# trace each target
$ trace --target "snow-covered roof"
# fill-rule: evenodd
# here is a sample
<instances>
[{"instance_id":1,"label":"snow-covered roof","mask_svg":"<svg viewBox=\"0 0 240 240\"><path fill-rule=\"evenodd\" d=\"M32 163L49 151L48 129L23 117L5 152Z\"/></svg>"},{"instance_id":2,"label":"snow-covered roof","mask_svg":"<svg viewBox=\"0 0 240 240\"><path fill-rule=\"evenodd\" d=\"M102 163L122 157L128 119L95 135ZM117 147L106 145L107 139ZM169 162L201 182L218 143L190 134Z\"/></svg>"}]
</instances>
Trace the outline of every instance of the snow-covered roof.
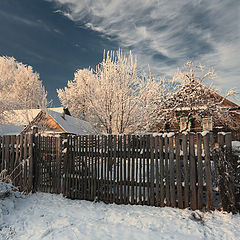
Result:
<instances>
[{"instance_id":1,"label":"snow-covered roof","mask_svg":"<svg viewBox=\"0 0 240 240\"><path fill-rule=\"evenodd\" d=\"M25 126L29 124L41 111L41 109L26 109L24 110L17 110L5 111L3 114L4 118L2 122L3 124L7 124L19 126Z\"/></svg>"},{"instance_id":2,"label":"snow-covered roof","mask_svg":"<svg viewBox=\"0 0 240 240\"><path fill-rule=\"evenodd\" d=\"M49 109L47 109L47 113L64 129L67 133L71 133L79 135L84 135L97 134L97 133L94 129L89 122L83 120L67 115L63 118L63 114Z\"/></svg>"},{"instance_id":3,"label":"snow-covered roof","mask_svg":"<svg viewBox=\"0 0 240 240\"><path fill-rule=\"evenodd\" d=\"M51 110L55 112L62 113L63 113L63 107L57 107L53 108L48 108L48 110Z\"/></svg>"},{"instance_id":4,"label":"snow-covered roof","mask_svg":"<svg viewBox=\"0 0 240 240\"><path fill-rule=\"evenodd\" d=\"M89 122L80 119L67 115L65 115L65 120L63 117L63 110L62 106L57 108L50 108L46 109L48 115L49 114L67 133L71 133L81 135L97 134L97 133L94 129ZM4 128L6 129L3 133L4 135L8 134L9 135L15 132L14 129L17 129L16 133L18 134L22 131L24 127L28 126L40 113L41 112L46 110L36 109L27 109L25 110L16 110L8 111L4 112L4 119L2 123L7 126L13 126L13 124L16 128L13 127L12 130L8 127Z\"/></svg>"},{"instance_id":5,"label":"snow-covered roof","mask_svg":"<svg viewBox=\"0 0 240 240\"><path fill-rule=\"evenodd\" d=\"M20 134L23 129L23 127L22 126L18 126L5 124L0 124L0 136L7 135L16 135Z\"/></svg>"}]
</instances>

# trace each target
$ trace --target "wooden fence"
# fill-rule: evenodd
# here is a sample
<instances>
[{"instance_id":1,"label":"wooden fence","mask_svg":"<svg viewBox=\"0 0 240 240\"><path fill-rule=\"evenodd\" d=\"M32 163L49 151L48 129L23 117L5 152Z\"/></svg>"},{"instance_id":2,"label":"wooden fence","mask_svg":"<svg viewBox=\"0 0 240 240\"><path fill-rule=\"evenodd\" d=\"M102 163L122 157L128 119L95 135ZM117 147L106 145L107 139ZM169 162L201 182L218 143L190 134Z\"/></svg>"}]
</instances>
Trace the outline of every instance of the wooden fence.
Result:
<instances>
[{"instance_id":1,"label":"wooden fence","mask_svg":"<svg viewBox=\"0 0 240 240\"><path fill-rule=\"evenodd\" d=\"M11 176L14 185L19 186L21 191L39 191L53 193L60 193L72 199L99 200L107 203L128 204L136 204L156 206L169 206L181 208L201 209L205 208L209 210L217 206L221 200L217 191L216 171L217 161L215 151L218 147L211 134L203 135L190 133L181 137L177 134L165 134L156 136L148 135L139 136L135 135L106 135L89 136L47 137L34 134L15 136L4 136L0 139L1 143L1 170L6 169ZM231 146L231 135L227 134L220 137L222 145Z\"/></svg>"}]
</instances>

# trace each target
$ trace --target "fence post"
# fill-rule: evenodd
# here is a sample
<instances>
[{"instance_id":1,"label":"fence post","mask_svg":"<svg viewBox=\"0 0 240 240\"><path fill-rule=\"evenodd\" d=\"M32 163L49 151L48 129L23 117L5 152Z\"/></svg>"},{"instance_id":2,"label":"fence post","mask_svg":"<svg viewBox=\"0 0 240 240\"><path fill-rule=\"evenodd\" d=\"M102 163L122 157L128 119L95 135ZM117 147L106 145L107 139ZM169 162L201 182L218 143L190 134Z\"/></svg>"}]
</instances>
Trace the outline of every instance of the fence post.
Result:
<instances>
[{"instance_id":1,"label":"fence post","mask_svg":"<svg viewBox=\"0 0 240 240\"><path fill-rule=\"evenodd\" d=\"M67 135L64 137L63 144L64 159L64 163L63 176L64 174L63 183L63 194L64 196L68 196L68 189L69 191L68 183L69 181L68 176L69 178L68 173L69 175L68 171L69 159L68 153L69 155L69 137Z\"/></svg>"},{"instance_id":2,"label":"fence post","mask_svg":"<svg viewBox=\"0 0 240 240\"><path fill-rule=\"evenodd\" d=\"M169 139L169 170L168 172L170 176L169 178L170 194L170 204L172 207L176 207L175 187L175 177L174 160L174 149L173 140L173 136L170 136Z\"/></svg>"},{"instance_id":3,"label":"fence post","mask_svg":"<svg viewBox=\"0 0 240 240\"><path fill-rule=\"evenodd\" d=\"M37 127L33 127L32 134L32 144L33 146L32 151L31 155L32 153L32 192L36 192L37 191L38 175L38 170L37 163L39 155L38 152L39 148L38 133L38 129Z\"/></svg>"},{"instance_id":4,"label":"fence post","mask_svg":"<svg viewBox=\"0 0 240 240\"><path fill-rule=\"evenodd\" d=\"M194 133L189 133L189 151L190 157L189 155L190 165L190 206L192 210L196 210L197 208L197 204L196 187L196 166L195 151L195 147L194 143L195 139L194 140L195 136Z\"/></svg>"},{"instance_id":5,"label":"fence post","mask_svg":"<svg viewBox=\"0 0 240 240\"><path fill-rule=\"evenodd\" d=\"M198 182L197 194L198 198L198 209L202 209L203 207L203 174L202 157L202 137L201 133L197 133L197 164Z\"/></svg>"},{"instance_id":6,"label":"fence post","mask_svg":"<svg viewBox=\"0 0 240 240\"><path fill-rule=\"evenodd\" d=\"M204 144L205 160L206 178L206 189L207 187L206 198L207 202L206 206L207 210L212 210L213 208L213 199L212 182L211 168L210 157L210 147L209 142L210 144L210 138L209 134L206 134L203 138Z\"/></svg>"},{"instance_id":7,"label":"fence post","mask_svg":"<svg viewBox=\"0 0 240 240\"><path fill-rule=\"evenodd\" d=\"M3 136L2 139L2 149L1 147L2 151L2 155L1 164L1 170L0 168L1 171L5 169L5 136Z\"/></svg>"},{"instance_id":8,"label":"fence post","mask_svg":"<svg viewBox=\"0 0 240 240\"><path fill-rule=\"evenodd\" d=\"M33 190L33 177L34 179L33 168L34 170L33 163L34 159L33 156L33 135L34 134L30 133L28 135L28 140L29 140L28 144L29 146L28 150L29 160L29 165L28 182L28 190L27 188L28 192L34 191Z\"/></svg>"},{"instance_id":9,"label":"fence post","mask_svg":"<svg viewBox=\"0 0 240 240\"><path fill-rule=\"evenodd\" d=\"M61 135L58 139L57 137L56 148L56 153L57 157L56 155L57 167L57 193L61 193L62 192L61 185L61 172L62 156L62 138Z\"/></svg>"},{"instance_id":10,"label":"fence post","mask_svg":"<svg viewBox=\"0 0 240 240\"><path fill-rule=\"evenodd\" d=\"M184 207L187 208L189 207L189 172L188 155L188 151L187 146L188 148L187 139L187 135L184 133L183 132L182 139L182 146L183 154L184 172Z\"/></svg>"}]
</instances>

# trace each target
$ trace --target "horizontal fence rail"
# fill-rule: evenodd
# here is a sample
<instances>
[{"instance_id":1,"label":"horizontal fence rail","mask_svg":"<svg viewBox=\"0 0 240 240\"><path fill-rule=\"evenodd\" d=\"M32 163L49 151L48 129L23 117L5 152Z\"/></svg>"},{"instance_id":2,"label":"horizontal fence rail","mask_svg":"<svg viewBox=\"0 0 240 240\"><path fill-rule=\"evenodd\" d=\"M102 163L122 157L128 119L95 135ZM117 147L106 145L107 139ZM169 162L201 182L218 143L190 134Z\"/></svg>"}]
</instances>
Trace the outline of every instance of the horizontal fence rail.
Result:
<instances>
[{"instance_id":1,"label":"horizontal fence rail","mask_svg":"<svg viewBox=\"0 0 240 240\"><path fill-rule=\"evenodd\" d=\"M16 136L1 136L1 170L6 169L11 178L14 185L19 186L21 191L39 191L53 193L61 193L65 196L74 199L81 199L93 201L103 201L107 203L148 205L153 206L168 206L182 208L201 209L205 208L210 210L218 206L221 201L218 190L217 171L217 160L216 149L220 146L215 141L212 134L191 133L182 135L177 134L141 135L106 135L54 137L31 134ZM231 146L231 136L227 134L220 137L221 145ZM229 150L226 157L230 157Z\"/></svg>"}]
</instances>

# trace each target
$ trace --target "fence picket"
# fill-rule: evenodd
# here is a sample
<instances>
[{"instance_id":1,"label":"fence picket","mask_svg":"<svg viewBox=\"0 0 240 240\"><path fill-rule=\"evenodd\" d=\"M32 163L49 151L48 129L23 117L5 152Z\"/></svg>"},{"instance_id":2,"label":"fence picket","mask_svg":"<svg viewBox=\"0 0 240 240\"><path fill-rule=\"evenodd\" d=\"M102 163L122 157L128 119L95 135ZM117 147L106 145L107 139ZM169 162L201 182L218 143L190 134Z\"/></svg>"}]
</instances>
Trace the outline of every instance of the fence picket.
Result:
<instances>
[{"instance_id":1,"label":"fence picket","mask_svg":"<svg viewBox=\"0 0 240 240\"><path fill-rule=\"evenodd\" d=\"M183 207L183 201L182 184L181 167L180 150L180 143L179 134L176 134L175 137L175 145L176 163L176 171L177 189L178 207L178 208L182 209Z\"/></svg>"},{"instance_id":2,"label":"fence picket","mask_svg":"<svg viewBox=\"0 0 240 240\"><path fill-rule=\"evenodd\" d=\"M153 206L154 206L154 201L155 203L154 198L155 198L154 193L154 154L155 144L154 140L155 140L153 136L152 135L148 138L150 138L150 147L149 145L150 153L150 178L149 176L150 184L150 205Z\"/></svg>"},{"instance_id":3,"label":"fence picket","mask_svg":"<svg viewBox=\"0 0 240 240\"><path fill-rule=\"evenodd\" d=\"M190 206L192 210L196 210L197 208L196 188L196 169L195 154L194 137L195 135L192 133L190 133L189 136L189 146L190 164Z\"/></svg>"},{"instance_id":4,"label":"fence picket","mask_svg":"<svg viewBox=\"0 0 240 240\"><path fill-rule=\"evenodd\" d=\"M188 179L189 175L188 170L189 170L188 159L187 140L187 135L185 134L183 134L182 139L182 145L183 155L184 171L184 207L187 208L189 207L189 183Z\"/></svg>"},{"instance_id":5,"label":"fence picket","mask_svg":"<svg viewBox=\"0 0 240 240\"><path fill-rule=\"evenodd\" d=\"M131 179L130 177L131 185L131 204L134 204L134 181L135 165L135 161L136 161L135 157L136 151L135 153L136 140L136 136L134 135L132 136L131 149L131 165L129 164L131 168Z\"/></svg>"},{"instance_id":6,"label":"fence picket","mask_svg":"<svg viewBox=\"0 0 240 240\"><path fill-rule=\"evenodd\" d=\"M9 157L9 148L10 140L10 136L5 136L5 169L8 170L8 174L12 173L11 172Z\"/></svg>"},{"instance_id":7,"label":"fence picket","mask_svg":"<svg viewBox=\"0 0 240 240\"><path fill-rule=\"evenodd\" d=\"M169 175L169 162L168 147L169 149L168 144L168 140L169 140L167 136L165 136L164 141L164 145L165 155L164 153L165 159L165 182L166 198L166 206L170 206L170 192L169 177L170 173Z\"/></svg>"},{"instance_id":8,"label":"fence picket","mask_svg":"<svg viewBox=\"0 0 240 240\"><path fill-rule=\"evenodd\" d=\"M134 196L135 198L135 202L133 203L138 204L139 202L139 187L140 189L139 180L139 176L138 178L139 170L139 152L140 144L140 140L138 136L135 136L136 141L135 156L135 167L136 165L135 172L135 192Z\"/></svg>"},{"instance_id":9,"label":"fence picket","mask_svg":"<svg viewBox=\"0 0 240 240\"><path fill-rule=\"evenodd\" d=\"M123 200L126 205L127 202L127 183L126 185L127 179L127 161L126 163L127 159L127 137L128 136L124 135L124 145L123 143L124 147L123 157L124 165L124 196Z\"/></svg>"},{"instance_id":10,"label":"fence picket","mask_svg":"<svg viewBox=\"0 0 240 240\"><path fill-rule=\"evenodd\" d=\"M212 182L211 170L210 157L210 150L209 141L210 139L209 134L207 134L203 137L204 147L205 159L204 164L205 162L206 180L206 190L207 188L206 197L206 206L207 210L212 210L213 208L213 199Z\"/></svg>"},{"instance_id":11,"label":"fence picket","mask_svg":"<svg viewBox=\"0 0 240 240\"><path fill-rule=\"evenodd\" d=\"M138 203L142 205L143 204L142 189L143 186L142 181L142 177L143 173L142 175L143 161L143 138L144 137L140 136L139 141L140 142L139 149L139 201Z\"/></svg>"},{"instance_id":12,"label":"fence picket","mask_svg":"<svg viewBox=\"0 0 240 240\"><path fill-rule=\"evenodd\" d=\"M146 183L147 187L147 196L146 201L147 199L147 204L150 205L150 168L149 164L150 158L150 137L148 134L146 137L146 153L145 157L146 156L147 172L147 179Z\"/></svg>"},{"instance_id":13,"label":"fence picket","mask_svg":"<svg viewBox=\"0 0 240 240\"><path fill-rule=\"evenodd\" d=\"M143 136L143 205L147 204L146 203L146 145L147 147L146 142L146 136Z\"/></svg>"},{"instance_id":14,"label":"fence picket","mask_svg":"<svg viewBox=\"0 0 240 240\"><path fill-rule=\"evenodd\" d=\"M28 148L29 152L29 173L28 177L29 179L29 189L27 190L31 191L33 187L33 135L31 134L28 135L29 141L29 150Z\"/></svg>"},{"instance_id":15,"label":"fence picket","mask_svg":"<svg viewBox=\"0 0 240 240\"><path fill-rule=\"evenodd\" d=\"M175 184L174 167L174 151L173 140L173 136L170 136L169 139L169 167L170 183L170 204L172 207L176 207L175 190Z\"/></svg>"},{"instance_id":16,"label":"fence picket","mask_svg":"<svg viewBox=\"0 0 240 240\"><path fill-rule=\"evenodd\" d=\"M118 198L118 192L116 188L117 188L116 184L117 172L117 138L115 134L113 137L113 147L112 145L113 152L112 157L113 165L112 163L113 167L113 195L112 202L116 202L116 201Z\"/></svg>"},{"instance_id":17,"label":"fence picket","mask_svg":"<svg viewBox=\"0 0 240 240\"><path fill-rule=\"evenodd\" d=\"M159 139L159 150L160 166L160 207L163 207L164 205L164 195L165 197L164 190L164 159L163 150L164 140L162 136L160 136Z\"/></svg>"},{"instance_id":18,"label":"fence picket","mask_svg":"<svg viewBox=\"0 0 240 240\"><path fill-rule=\"evenodd\" d=\"M19 185L20 173L20 165L21 167L19 160L19 148L20 140L20 136L18 136L20 135L16 136L16 144L15 159L14 168L16 172L15 176L14 177L14 185L17 186Z\"/></svg>"},{"instance_id":19,"label":"fence picket","mask_svg":"<svg viewBox=\"0 0 240 240\"><path fill-rule=\"evenodd\" d=\"M131 140L131 135L128 135L128 146L127 144L128 151L127 149L128 153L128 157L127 155L128 159L127 157L128 161L127 168L127 204L131 203L130 202L130 196L131 198L130 189L130 182L131 178L130 180L131 162L131 144L132 146L131 142L132 138Z\"/></svg>"},{"instance_id":20,"label":"fence picket","mask_svg":"<svg viewBox=\"0 0 240 240\"><path fill-rule=\"evenodd\" d=\"M10 174L12 174L14 169L14 160L15 162L14 156L15 158L14 153L15 137L16 136L9 136L10 138L10 143L9 156L10 170Z\"/></svg>"},{"instance_id":21,"label":"fence picket","mask_svg":"<svg viewBox=\"0 0 240 240\"><path fill-rule=\"evenodd\" d=\"M155 206L159 206L159 157L160 159L159 152L159 137L157 137L159 136L155 137L155 158L154 156L155 160L155 172L156 170L155 174L156 178L155 177L156 181L156 199Z\"/></svg>"},{"instance_id":22,"label":"fence picket","mask_svg":"<svg viewBox=\"0 0 240 240\"><path fill-rule=\"evenodd\" d=\"M99 199L102 200L103 200L104 192L104 136L101 136L101 157L100 155L101 159L101 179L99 189Z\"/></svg>"},{"instance_id":23,"label":"fence picket","mask_svg":"<svg viewBox=\"0 0 240 240\"><path fill-rule=\"evenodd\" d=\"M118 139L119 139L119 146L118 151L119 149L119 158L117 159L120 159L120 162L117 163L119 163L120 171L120 198L119 203L123 203L123 161L122 148L122 144L123 138L122 140L122 135L120 135Z\"/></svg>"},{"instance_id":24,"label":"fence picket","mask_svg":"<svg viewBox=\"0 0 240 240\"><path fill-rule=\"evenodd\" d=\"M5 152L6 140L6 136L3 136L2 139L2 152L1 167L1 171L6 169L7 170L6 162L5 157Z\"/></svg>"},{"instance_id":25,"label":"fence picket","mask_svg":"<svg viewBox=\"0 0 240 240\"><path fill-rule=\"evenodd\" d=\"M198 182L198 209L202 209L203 207L203 178L202 161L202 137L201 133L198 133L197 136L197 164Z\"/></svg>"}]
</instances>

